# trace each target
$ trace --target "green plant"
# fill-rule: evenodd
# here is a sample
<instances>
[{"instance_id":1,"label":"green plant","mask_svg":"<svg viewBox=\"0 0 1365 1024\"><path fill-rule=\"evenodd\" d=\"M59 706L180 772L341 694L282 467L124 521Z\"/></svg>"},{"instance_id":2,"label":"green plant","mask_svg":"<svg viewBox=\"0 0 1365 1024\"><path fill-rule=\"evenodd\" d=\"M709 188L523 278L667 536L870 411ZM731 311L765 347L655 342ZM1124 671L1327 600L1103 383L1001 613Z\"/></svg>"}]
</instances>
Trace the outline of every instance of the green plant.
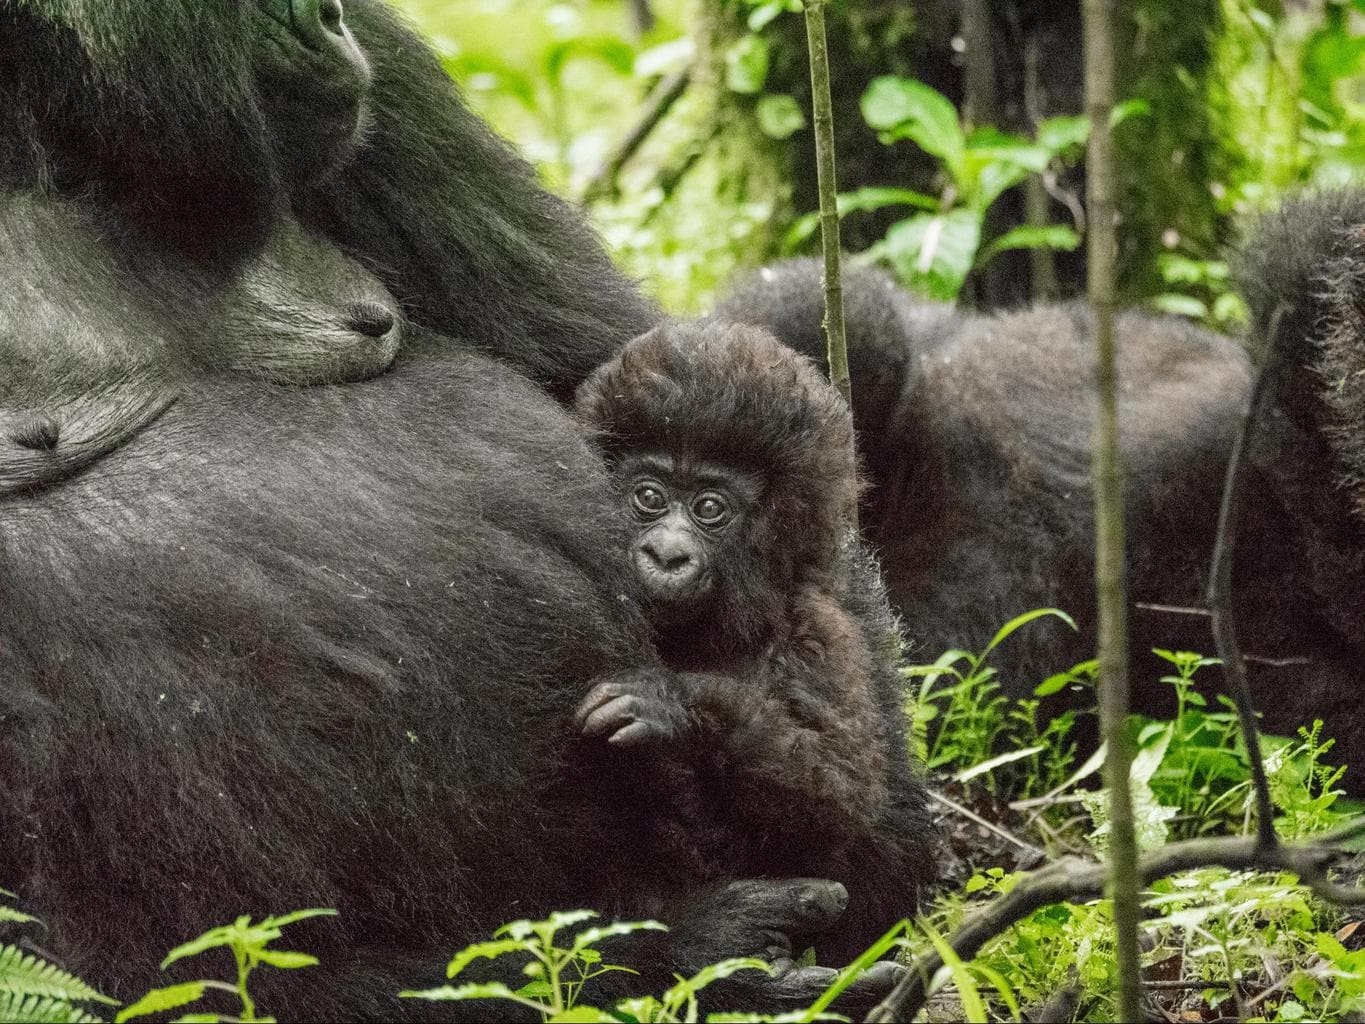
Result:
<instances>
[{"instance_id":1,"label":"green plant","mask_svg":"<svg viewBox=\"0 0 1365 1024\"><path fill-rule=\"evenodd\" d=\"M96 1022L100 1020L78 1005L83 1003L118 1004L77 977L40 956L26 953L16 945L0 942L0 1020L14 1024L46 1024ZM9 901L17 899L14 893L0 888L0 924L18 925L41 924L38 919L15 908Z\"/></svg>"},{"instance_id":2,"label":"green plant","mask_svg":"<svg viewBox=\"0 0 1365 1024\"><path fill-rule=\"evenodd\" d=\"M882 239L861 255L865 259L886 263L907 286L933 299L954 300L972 271L980 269L1003 251L1029 248L1074 249L1081 239L1073 228L1059 224L1018 226L991 239L982 237L988 209L1007 190L1034 174L1042 174L1056 163L1063 164L1077 160L1089 135L1089 122L1083 117L1054 117L1041 123L1033 140L986 126L968 130L949 99L923 83L891 74L873 79L861 99L863 117L887 146L907 138L940 162L942 186L937 197L901 188L864 188L840 196L840 215L904 205L921 211L893 224ZM795 247L813 232L814 226L808 216L795 222L786 239L787 248ZM1116 109L1116 120L1142 109L1138 103Z\"/></svg>"},{"instance_id":3,"label":"green plant","mask_svg":"<svg viewBox=\"0 0 1365 1024\"><path fill-rule=\"evenodd\" d=\"M213 1012L198 1012L182 1015L176 1019L187 1024L214 1024L231 1021L243 1024L266 1024L275 1018L260 1015L247 985L250 975L261 963L283 969L299 969L316 965L319 960L308 954L270 948L271 943L282 937L282 929L289 924L315 917L336 915L336 910L315 907L268 918L253 924L249 916L240 916L233 924L212 929L169 952L161 964L163 970L179 960L198 955L211 949L227 948L233 956L237 975L233 983L211 980L190 981L156 989L122 1010L115 1019L115 1024L184 1007L199 1001L210 989L231 993L240 1003L240 1013L232 1017Z\"/></svg>"},{"instance_id":4,"label":"green plant","mask_svg":"<svg viewBox=\"0 0 1365 1024\"><path fill-rule=\"evenodd\" d=\"M1001 691L996 669L987 663L992 652L1020 628L1043 617L1057 617L1075 629L1075 622L1061 610L1048 608L1027 612L1005 623L979 654L957 649L947 651L931 665L902 668L904 676L921 679L911 710L911 736L915 750L930 769L961 769L961 782L983 775L987 787L995 793L997 785L994 769L1013 762L1029 760L1030 766L1047 762L1051 771L1057 751L1048 752L1048 744L1064 745L1075 715L1058 717L1039 730L1036 719L1037 705L1021 713ZM1003 745L1009 748L997 756L996 751Z\"/></svg>"}]
</instances>

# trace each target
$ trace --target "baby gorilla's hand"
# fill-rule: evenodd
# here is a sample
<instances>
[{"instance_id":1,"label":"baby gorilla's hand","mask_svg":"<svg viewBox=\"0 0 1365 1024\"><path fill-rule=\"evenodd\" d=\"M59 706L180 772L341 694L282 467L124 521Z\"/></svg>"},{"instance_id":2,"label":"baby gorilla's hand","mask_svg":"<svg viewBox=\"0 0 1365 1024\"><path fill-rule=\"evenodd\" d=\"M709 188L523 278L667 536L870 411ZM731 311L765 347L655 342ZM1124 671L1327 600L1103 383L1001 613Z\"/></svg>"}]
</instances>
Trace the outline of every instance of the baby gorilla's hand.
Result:
<instances>
[{"instance_id":1,"label":"baby gorilla's hand","mask_svg":"<svg viewBox=\"0 0 1365 1024\"><path fill-rule=\"evenodd\" d=\"M675 674L662 669L636 669L617 673L594 685L576 711L574 721L585 736L606 736L610 743L621 746L633 746L678 739L690 728L689 701L687 691Z\"/></svg>"}]
</instances>

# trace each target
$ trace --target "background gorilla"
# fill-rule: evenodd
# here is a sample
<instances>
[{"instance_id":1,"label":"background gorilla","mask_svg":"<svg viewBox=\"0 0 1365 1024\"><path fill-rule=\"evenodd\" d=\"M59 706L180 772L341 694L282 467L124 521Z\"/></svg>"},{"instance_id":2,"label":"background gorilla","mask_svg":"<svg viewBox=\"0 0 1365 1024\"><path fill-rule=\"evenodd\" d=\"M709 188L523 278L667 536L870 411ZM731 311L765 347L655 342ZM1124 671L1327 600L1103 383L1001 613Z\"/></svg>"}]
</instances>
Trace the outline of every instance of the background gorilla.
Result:
<instances>
[{"instance_id":1,"label":"background gorilla","mask_svg":"<svg viewBox=\"0 0 1365 1024\"><path fill-rule=\"evenodd\" d=\"M564 393L658 314L612 267L579 218L538 188L530 171L461 106L432 54L378 2L356 0L343 25L336 0L220 0L156 5L32 0L0 6L0 178L8 239L44 239L32 261L13 240L0 265L0 485L0 727L0 880L52 926L46 949L117 996L141 991L166 947L236 913L331 905L343 916L304 925L294 941L322 956L324 968L264 983L266 1005L284 1017L395 1016L392 994L442 954L508 918L585 904L611 915L664 917L675 930L621 956L643 967L642 988L726 955L761 953L838 918L844 897L833 882L735 881L711 864L676 862L631 839L665 827L657 808L617 798L631 765L576 734L570 715L597 676L648 661L648 640L625 559L601 556L626 547L601 464L569 417L522 374ZM407 319L393 371L360 384L294 390L223 370L238 366L280 377L262 354L314 358L313 342L389 337L386 314ZM810 1000L830 973L792 971L748 982L756 1006ZM60 454L68 443L84 456L33 465L15 453ZM857 922L835 936L851 946L868 930Z\"/></svg>"},{"instance_id":2,"label":"background gorilla","mask_svg":"<svg viewBox=\"0 0 1365 1024\"><path fill-rule=\"evenodd\" d=\"M904 692L897 673L899 637L878 600L877 570L849 534L859 488L848 406L814 366L763 331L737 325L670 323L637 338L578 389L578 415L599 434L623 509L635 527L631 553L646 594L646 610L664 666L627 671L593 687L576 716L585 733L638 749L636 771L666 779L658 800L713 807L734 823L714 840L704 827L658 838L661 847L682 843L685 854L754 878L818 874L841 881L853 895L853 913L885 904L912 915L935 845L921 781L905 769ZM840 949L835 959L856 955L858 949Z\"/></svg>"},{"instance_id":3,"label":"background gorilla","mask_svg":"<svg viewBox=\"0 0 1365 1024\"><path fill-rule=\"evenodd\" d=\"M1006 619L1037 606L1059 606L1078 618L1079 634L1058 623L1033 623L991 656L1016 695L1094 653L1093 523L1090 466L1093 413L1093 349L1090 311L1080 302L992 315L963 313L943 304L917 302L877 270L848 270L844 282L858 437L871 485L864 507L864 531L882 558L891 598L925 661L951 646L980 650ZM1240 345L1178 319L1128 312L1118 318L1121 432L1126 471L1135 688L1149 711L1163 708L1151 646L1213 652L1207 618L1161 611L1150 606L1201 607L1226 462L1251 384L1252 365ZM1240 631L1268 729L1289 734L1316 714L1325 718L1346 762L1365 758L1365 719L1352 709L1358 684L1359 647L1337 620L1341 602L1322 591L1318 570L1305 562L1306 532L1328 482L1319 439L1281 423L1258 452L1235 573ZM819 264L794 260L759 272L719 306L717 315L762 323L799 351L822 353ZM1252 251L1277 254L1277 244L1261 242Z\"/></svg>"}]
</instances>

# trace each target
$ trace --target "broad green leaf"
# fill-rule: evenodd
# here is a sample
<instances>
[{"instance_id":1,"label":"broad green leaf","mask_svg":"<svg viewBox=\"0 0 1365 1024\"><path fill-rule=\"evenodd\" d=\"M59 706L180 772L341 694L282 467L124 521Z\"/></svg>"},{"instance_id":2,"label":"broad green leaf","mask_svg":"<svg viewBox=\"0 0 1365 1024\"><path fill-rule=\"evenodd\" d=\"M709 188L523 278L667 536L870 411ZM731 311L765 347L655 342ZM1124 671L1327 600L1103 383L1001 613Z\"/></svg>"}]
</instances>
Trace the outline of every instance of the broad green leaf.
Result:
<instances>
[{"instance_id":1,"label":"broad green leaf","mask_svg":"<svg viewBox=\"0 0 1365 1024\"><path fill-rule=\"evenodd\" d=\"M1023 225L1012 229L992 240L983 247L978 255L976 266L980 267L985 265L998 254L1007 250L1028 249L1047 249L1073 251L1080 243L1080 236L1076 231L1065 225L1056 224L1039 226Z\"/></svg>"},{"instance_id":2,"label":"broad green leaf","mask_svg":"<svg viewBox=\"0 0 1365 1024\"><path fill-rule=\"evenodd\" d=\"M178 1008L199 1000L203 995L206 987L204 982L196 981L154 989L135 1002L121 1010L115 1018L115 1024L121 1024L132 1019Z\"/></svg>"},{"instance_id":3,"label":"broad green leaf","mask_svg":"<svg viewBox=\"0 0 1365 1024\"><path fill-rule=\"evenodd\" d=\"M1208 311L1207 306L1200 300L1192 296L1173 293L1164 293L1150 298L1148 303L1155 309L1161 312L1197 319L1205 317Z\"/></svg>"},{"instance_id":4,"label":"broad green leaf","mask_svg":"<svg viewBox=\"0 0 1365 1024\"><path fill-rule=\"evenodd\" d=\"M941 201L933 197L913 190L893 187L869 186L846 193L840 193L836 198L837 213L841 217L854 212L867 212L894 206L911 206L926 210L938 210ZM783 240L783 249L790 252L819 229L819 212L815 211L797 218Z\"/></svg>"},{"instance_id":5,"label":"broad green leaf","mask_svg":"<svg viewBox=\"0 0 1365 1024\"><path fill-rule=\"evenodd\" d=\"M760 93L768 76L770 47L766 38L748 33L729 48L725 55L726 74L725 79L727 88L736 93L751 95Z\"/></svg>"},{"instance_id":6,"label":"broad green leaf","mask_svg":"<svg viewBox=\"0 0 1365 1024\"><path fill-rule=\"evenodd\" d=\"M543 62L547 77L556 84L560 81L569 62L576 59L591 59L601 62L623 77L633 73L635 57L634 48L621 39L604 36L600 37L577 37L564 40L554 45L546 52Z\"/></svg>"},{"instance_id":7,"label":"broad green leaf","mask_svg":"<svg viewBox=\"0 0 1365 1024\"><path fill-rule=\"evenodd\" d=\"M761 130L768 136L775 139L785 139L806 126L806 117L800 106L792 96L785 94L767 94L759 98L756 107L756 116Z\"/></svg>"},{"instance_id":8,"label":"broad green leaf","mask_svg":"<svg viewBox=\"0 0 1365 1024\"><path fill-rule=\"evenodd\" d=\"M926 297L948 301L956 299L971 268L980 241L981 215L969 209L957 209L941 215L921 214L899 222L889 229L885 238L869 251L890 264L904 284Z\"/></svg>"},{"instance_id":9,"label":"broad green leaf","mask_svg":"<svg viewBox=\"0 0 1365 1024\"><path fill-rule=\"evenodd\" d=\"M801 10L800 0L767 0L769 1L756 4L748 16L746 24L750 32L759 32L784 12L795 12Z\"/></svg>"},{"instance_id":10,"label":"broad green leaf","mask_svg":"<svg viewBox=\"0 0 1365 1024\"><path fill-rule=\"evenodd\" d=\"M886 133L892 138L909 138L927 152L944 160L952 177L956 180L961 176L965 139L956 109L946 97L921 82L898 76L880 76L872 81L861 98L860 104L865 121L872 127Z\"/></svg>"},{"instance_id":11,"label":"broad green leaf","mask_svg":"<svg viewBox=\"0 0 1365 1024\"><path fill-rule=\"evenodd\" d=\"M1037 144L1056 156L1070 149L1083 146L1087 143L1090 133L1090 123L1088 117L1082 116L1062 116L1047 118L1038 124L1036 134Z\"/></svg>"}]
</instances>

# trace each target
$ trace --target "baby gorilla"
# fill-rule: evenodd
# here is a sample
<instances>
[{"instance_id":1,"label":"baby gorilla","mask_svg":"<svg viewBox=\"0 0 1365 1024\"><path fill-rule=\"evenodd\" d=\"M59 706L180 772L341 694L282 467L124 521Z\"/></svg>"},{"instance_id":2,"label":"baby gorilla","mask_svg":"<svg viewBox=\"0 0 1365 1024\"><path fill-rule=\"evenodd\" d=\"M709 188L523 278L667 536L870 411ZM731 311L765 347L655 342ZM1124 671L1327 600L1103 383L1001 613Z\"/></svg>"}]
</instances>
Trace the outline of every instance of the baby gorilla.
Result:
<instances>
[{"instance_id":1,"label":"baby gorilla","mask_svg":"<svg viewBox=\"0 0 1365 1024\"><path fill-rule=\"evenodd\" d=\"M905 747L902 685L895 669L900 640L873 560L860 548L851 524L859 490L849 409L812 363L757 327L715 322L665 324L634 340L579 388L578 415L596 433L635 530L631 553L664 669L634 669L596 683L577 710L577 727L617 748L651 747L656 755L632 766L643 777L654 771L678 821L659 841L692 844L694 859L721 864L741 877L811 875L838 880L850 889L850 915L863 916L868 941L899 916L912 913L920 885L933 877L932 838L922 783L910 766ZM713 845L691 828L692 807L728 815L738 826ZM850 865L866 865L869 846L880 869L856 875Z\"/></svg>"}]
</instances>

